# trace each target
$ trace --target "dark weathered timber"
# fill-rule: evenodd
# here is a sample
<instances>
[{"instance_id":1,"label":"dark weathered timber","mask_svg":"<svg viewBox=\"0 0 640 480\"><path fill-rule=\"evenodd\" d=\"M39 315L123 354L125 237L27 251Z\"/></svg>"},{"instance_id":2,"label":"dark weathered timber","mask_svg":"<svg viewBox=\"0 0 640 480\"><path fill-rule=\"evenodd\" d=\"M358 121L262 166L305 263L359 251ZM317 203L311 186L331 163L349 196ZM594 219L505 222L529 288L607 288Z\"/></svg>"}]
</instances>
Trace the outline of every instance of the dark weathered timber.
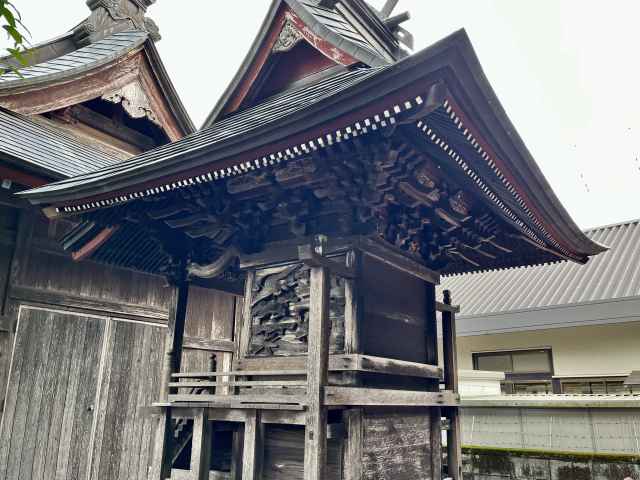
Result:
<instances>
[{"instance_id":1,"label":"dark weathered timber","mask_svg":"<svg viewBox=\"0 0 640 480\"><path fill-rule=\"evenodd\" d=\"M304 471L305 477L309 480L321 480L325 479L327 455L327 411L324 404L325 400L324 393L328 380L330 325L329 321L330 283L330 271L325 267L312 267L310 274L310 286L311 290L309 314L309 340L307 386L308 415L305 433L305 450Z\"/></svg>"},{"instance_id":2,"label":"dark weathered timber","mask_svg":"<svg viewBox=\"0 0 640 480\"><path fill-rule=\"evenodd\" d=\"M445 388L455 393L458 393L458 377L456 343L455 312L446 311L442 313L442 323L444 366L444 378ZM448 472L450 476L456 480L462 480L461 426L458 407L453 407L445 410L450 426L447 432L447 444ZM447 305L451 305L451 297L449 291L444 291L443 303Z\"/></svg>"},{"instance_id":3,"label":"dark weathered timber","mask_svg":"<svg viewBox=\"0 0 640 480\"><path fill-rule=\"evenodd\" d=\"M440 277L439 273L428 268L419 261L409 257L403 252L393 248L391 246L370 238L362 237L358 241L357 246L364 254L404 272L410 275L414 276L434 285L438 285Z\"/></svg>"}]
</instances>

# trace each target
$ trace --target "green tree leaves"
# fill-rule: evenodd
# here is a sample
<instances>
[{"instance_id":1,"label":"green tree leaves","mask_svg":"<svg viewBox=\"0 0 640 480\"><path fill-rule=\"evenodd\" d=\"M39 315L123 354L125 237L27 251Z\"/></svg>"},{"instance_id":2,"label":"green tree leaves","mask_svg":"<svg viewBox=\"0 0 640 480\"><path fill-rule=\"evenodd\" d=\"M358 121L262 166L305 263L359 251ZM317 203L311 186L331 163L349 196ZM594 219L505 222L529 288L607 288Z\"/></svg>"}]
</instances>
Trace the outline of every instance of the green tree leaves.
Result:
<instances>
[{"instance_id":1,"label":"green tree leaves","mask_svg":"<svg viewBox=\"0 0 640 480\"><path fill-rule=\"evenodd\" d=\"M28 43L27 37L30 33L21 20L20 13L10 0L0 0L0 27L5 31L7 38L13 42L13 47L6 47L6 51L9 55L9 59L13 59L23 66L27 65ZM9 62L0 60L0 75L9 69L19 74L18 69L14 62Z\"/></svg>"}]
</instances>

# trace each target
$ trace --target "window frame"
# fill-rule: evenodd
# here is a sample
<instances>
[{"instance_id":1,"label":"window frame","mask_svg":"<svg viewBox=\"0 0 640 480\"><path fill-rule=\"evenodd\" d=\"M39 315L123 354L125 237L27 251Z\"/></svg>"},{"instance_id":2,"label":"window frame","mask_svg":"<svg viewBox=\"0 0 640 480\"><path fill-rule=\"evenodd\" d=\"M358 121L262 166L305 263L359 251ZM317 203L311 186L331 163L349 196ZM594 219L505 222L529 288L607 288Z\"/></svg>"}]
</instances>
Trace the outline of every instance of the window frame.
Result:
<instances>
[{"instance_id":1,"label":"window frame","mask_svg":"<svg viewBox=\"0 0 640 480\"><path fill-rule=\"evenodd\" d=\"M547 392L555 392L553 383L554 375L553 353L551 347L538 347L534 348L527 348L476 352L472 352L472 362L474 370L478 370L479 359L483 357L495 355L510 355L512 371L514 366L513 355L520 353L543 352L547 354L549 368L549 372L522 372L518 373L510 372L505 372L505 381L501 383L502 388L505 393L513 393L518 386L545 384Z\"/></svg>"}]
</instances>

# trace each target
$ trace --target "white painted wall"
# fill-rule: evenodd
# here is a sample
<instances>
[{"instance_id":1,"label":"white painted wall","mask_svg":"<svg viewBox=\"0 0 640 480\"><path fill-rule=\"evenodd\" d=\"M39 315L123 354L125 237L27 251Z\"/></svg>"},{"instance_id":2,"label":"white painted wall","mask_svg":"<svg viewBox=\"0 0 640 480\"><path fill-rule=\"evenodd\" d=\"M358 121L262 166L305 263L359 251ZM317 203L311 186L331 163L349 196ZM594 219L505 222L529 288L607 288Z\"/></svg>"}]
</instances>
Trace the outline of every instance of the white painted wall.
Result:
<instances>
[{"instance_id":1,"label":"white painted wall","mask_svg":"<svg viewBox=\"0 0 640 480\"><path fill-rule=\"evenodd\" d=\"M558 328L508 333L458 337L458 368L463 369L473 369L472 353L487 351L505 350L548 347L552 348L555 375L562 376L603 375L615 375L628 374L633 370L640 370L640 322L623 323L593 326Z\"/></svg>"}]
</instances>

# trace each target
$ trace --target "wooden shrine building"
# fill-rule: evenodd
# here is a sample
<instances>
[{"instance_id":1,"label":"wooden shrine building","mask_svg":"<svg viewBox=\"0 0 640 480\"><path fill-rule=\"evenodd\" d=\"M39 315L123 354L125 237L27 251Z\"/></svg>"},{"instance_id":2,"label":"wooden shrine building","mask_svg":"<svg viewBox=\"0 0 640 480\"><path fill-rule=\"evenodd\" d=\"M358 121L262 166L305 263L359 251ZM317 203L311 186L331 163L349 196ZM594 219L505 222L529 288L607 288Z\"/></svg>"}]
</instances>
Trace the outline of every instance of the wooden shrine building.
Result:
<instances>
[{"instance_id":1,"label":"wooden shrine building","mask_svg":"<svg viewBox=\"0 0 640 480\"><path fill-rule=\"evenodd\" d=\"M178 139L195 130L170 81L154 44L160 38L152 22L145 18L145 8L150 1L88 2L87 19L65 34L35 46L28 57L30 65L20 68L20 76L10 71L0 76L0 417L0 479L85 478L146 478L151 459L154 422L137 407L155 400L171 294L162 277L82 260L82 251L66 252L58 239L74 228L75 223L64 219L48 221L40 211L14 193L126 161L132 156ZM208 304L234 303L232 296L211 299ZM191 352L185 352L188 364L195 361ZM199 300L195 288L191 299Z\"/></svg>"},{"instance_id":2,"label":"wooden shrine building","mask_svg":"<svg viewBox=\"0 0 640 480\"><path fill-rule=\"evenodd\" d=\"M202 130L129 159L19 194L57 221L74 221L76 225L64 238L64 247L81 259L166 277L174 288L156 402L148 406L158 419L150 478L320 480L438 479L442 477L441 418L448 418L447 474L461 480L454 312L449 295L437 302L434 289L443 275L567 260L582 263L605 249L586 238L564 210L513 127L487 81L464 30L456 33L411 56L399 43L410 42L410 34L400 27L406 14L392 16L393 0L378 13L362 0L275 0L248 56ZM184 337L193 283L241 294L220 335L198 340ZM196 372L185 367L181 350L194 344L213 355L209 367ZM443 353L438 355L437 322L442 321Z\"/></svg>"}]
</instances>

